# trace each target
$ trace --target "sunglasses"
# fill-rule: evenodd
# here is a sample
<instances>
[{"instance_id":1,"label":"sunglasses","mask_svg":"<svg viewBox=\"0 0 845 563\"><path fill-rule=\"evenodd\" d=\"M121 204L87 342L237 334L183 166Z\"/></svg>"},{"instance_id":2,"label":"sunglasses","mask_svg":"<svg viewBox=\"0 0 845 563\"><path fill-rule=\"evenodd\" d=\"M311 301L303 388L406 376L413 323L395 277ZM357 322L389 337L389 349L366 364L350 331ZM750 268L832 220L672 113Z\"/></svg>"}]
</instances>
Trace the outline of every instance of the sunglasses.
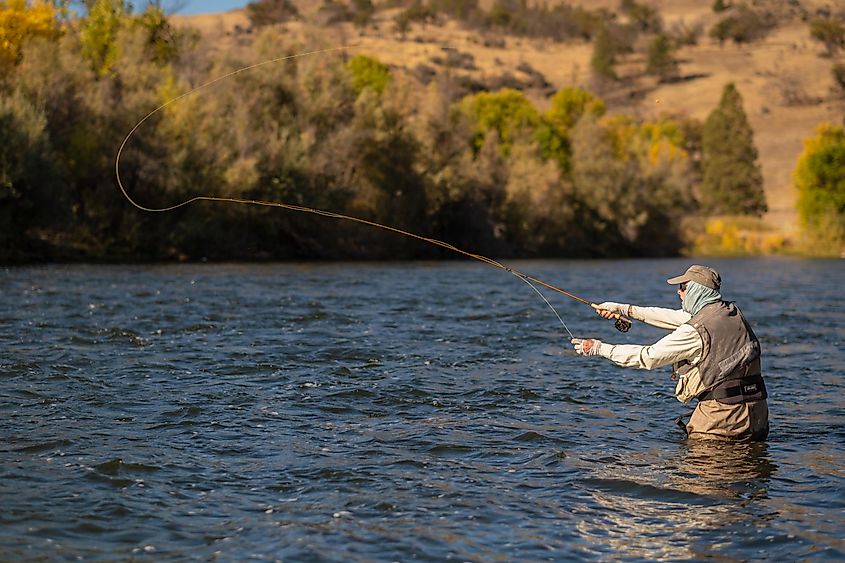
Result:
<instances>
[{"instance_id":1,"label":"sunglasses","mask_svg":"<svg viewBox=\"0 0 845 563\"><path fill-rule=\"evenodd\" d=\"M685 282L684 282L679 285L679 291L686 291L687 287L687 283Z\"/></svg>"}]
</instances>

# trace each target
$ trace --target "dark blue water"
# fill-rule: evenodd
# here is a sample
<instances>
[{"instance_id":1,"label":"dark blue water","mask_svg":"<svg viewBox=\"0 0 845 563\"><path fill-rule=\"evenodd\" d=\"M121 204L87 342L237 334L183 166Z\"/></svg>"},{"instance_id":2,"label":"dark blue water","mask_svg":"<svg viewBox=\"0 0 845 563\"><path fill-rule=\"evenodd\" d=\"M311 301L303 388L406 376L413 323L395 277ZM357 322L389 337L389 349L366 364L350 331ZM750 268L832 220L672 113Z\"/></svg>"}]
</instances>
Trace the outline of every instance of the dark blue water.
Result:
<instances>
[{"instance_id":1,"label":"dark blue water","mask_svg":"<svg viewBox=\"0 0 845 563\"><path fill-rule=\"evenodd\" d=\"M485 265L473 263L294 265L58 266L0 269L0 560L413 560L754 560L845 559L845 315L842 261L755 259L710 262L722 272L724 296L739 302L763 343L772 428L767 444L727 446L688 443L671 419L692 409L675 401L669 373L620 369L603 360L573 355L563 327L538 296L518 278ZM688 260L527 262L514 264L520 269L594 301L612 300L675 307L678 297L664 279L687 268ZM639 323L625 336L584 306L563 296L549 296L574 334L618 342L651 343L663 333Z\"/></svg>"}]
</instances>

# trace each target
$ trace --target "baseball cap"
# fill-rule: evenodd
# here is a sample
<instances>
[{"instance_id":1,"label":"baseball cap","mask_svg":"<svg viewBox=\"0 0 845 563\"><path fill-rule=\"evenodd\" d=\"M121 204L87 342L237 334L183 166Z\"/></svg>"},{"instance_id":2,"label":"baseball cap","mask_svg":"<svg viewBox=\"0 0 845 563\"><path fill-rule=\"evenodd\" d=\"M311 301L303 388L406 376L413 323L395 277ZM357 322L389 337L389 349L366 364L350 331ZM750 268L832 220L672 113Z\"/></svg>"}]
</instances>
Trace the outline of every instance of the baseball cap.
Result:
<instances>
[{"instance_id":1,"label":"baseball cap","mask_svg":"<svg viewBox=\"0 0 845 563\"><path fill-rule=\"evenodd\" d=\"M721 284L721 279L719 274L714 269L701 265L693 265L688 268L684 274L667 279L667 283L674 285L692 281L696 282L704 286L719 291Z\"/></svg>"}]
</instances>

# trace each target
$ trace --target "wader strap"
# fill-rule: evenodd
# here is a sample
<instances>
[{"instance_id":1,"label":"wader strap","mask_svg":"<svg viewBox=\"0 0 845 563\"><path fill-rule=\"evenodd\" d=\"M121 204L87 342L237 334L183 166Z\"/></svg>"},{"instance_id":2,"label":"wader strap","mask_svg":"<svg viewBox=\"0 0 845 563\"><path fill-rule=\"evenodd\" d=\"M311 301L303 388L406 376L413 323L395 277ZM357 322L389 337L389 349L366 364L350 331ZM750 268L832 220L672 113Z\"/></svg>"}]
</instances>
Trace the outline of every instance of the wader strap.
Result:
<instances>
[{"instance_id":1,"label":"wader strap","mask_svg":"<svg viewBox=\"0 0 845 563\"><path fill-rule=\"evenodd\" d=\"M714 399L722 403L729 404L735 404L766 399L767 393L764 381L760 374L749 376L736 380L730 380L722 384L716 388L698 397L700 401L710 400Z\"/></svg>"}]
</instances>

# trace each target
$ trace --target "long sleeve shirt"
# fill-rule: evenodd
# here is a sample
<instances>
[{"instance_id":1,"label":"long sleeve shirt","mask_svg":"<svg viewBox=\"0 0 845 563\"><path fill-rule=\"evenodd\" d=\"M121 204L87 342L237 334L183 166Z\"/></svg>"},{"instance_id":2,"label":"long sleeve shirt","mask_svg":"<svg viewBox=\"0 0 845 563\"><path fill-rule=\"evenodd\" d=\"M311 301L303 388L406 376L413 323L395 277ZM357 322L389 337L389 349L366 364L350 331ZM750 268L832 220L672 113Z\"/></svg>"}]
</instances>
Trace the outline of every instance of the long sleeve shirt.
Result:
<instances>
[{"instance_id":1,"label":"long sleeve shirt","mask_svg":"<svg viewBox=\"0 0 845 563\"><path fill-rule=\"evenodd\" d=\"M672 332L649 346L602 343L598 351L600 355L623 367L633 367L651 370L686 360L694 364L700 360L704 345L699 334L692 326L685 324L691 318L690 314L682 310L675 310L664 308L630 306L630 317ZM697 370L693 370L688 376L680 379L676 388L676 397L682 402L686 403L704 390L699 378Z\"/></svg>"},{"instance_id":2,"label":"long sleeve shirt","mask_svg":"<svg viewBox=\"0 0 845 563\"><path fill-rule=\"evenodd\" d=\"M630 306L631 317L657 327L673 331L650 346L641 346L633 344L602 344L599 354L621 366L648 369L660 368L685 359L694 364L700 359L703 345L697 330L685 323L692 318L690 314L682 310L665 309L660 307L642 307Z\"/></svg>"}]
</instances>

